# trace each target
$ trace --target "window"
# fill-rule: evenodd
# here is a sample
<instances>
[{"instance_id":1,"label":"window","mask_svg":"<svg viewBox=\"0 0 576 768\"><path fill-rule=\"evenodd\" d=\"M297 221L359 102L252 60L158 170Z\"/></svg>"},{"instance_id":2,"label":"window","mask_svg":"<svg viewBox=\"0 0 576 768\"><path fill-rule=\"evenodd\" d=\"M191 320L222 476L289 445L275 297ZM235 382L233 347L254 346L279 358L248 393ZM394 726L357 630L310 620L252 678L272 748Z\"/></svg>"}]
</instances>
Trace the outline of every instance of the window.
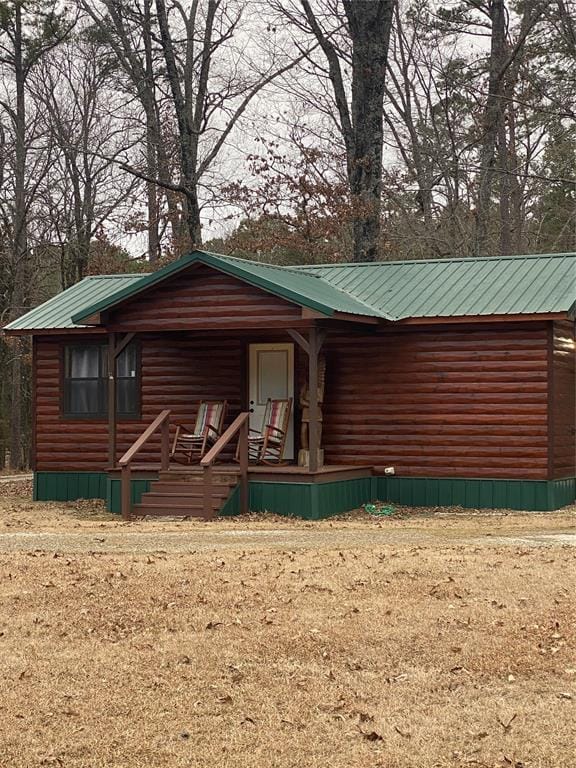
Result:
<instances>
[{"instance_id":1,"label":"window","mask_svg":"<svg viewBox=\"0 0 576 768\"><path fill-rule=\"evenodd\" d=\"M66 416L76 418L106 418L108 411L108 349L106 345L95 344L71 345L65 348L64 361L64 396L63 411ZM139 358L137 346L132 342L121 352L116 361L116 398L117 416L122 417L137 417L139 413Z\"/></svg>"}]
</instances>

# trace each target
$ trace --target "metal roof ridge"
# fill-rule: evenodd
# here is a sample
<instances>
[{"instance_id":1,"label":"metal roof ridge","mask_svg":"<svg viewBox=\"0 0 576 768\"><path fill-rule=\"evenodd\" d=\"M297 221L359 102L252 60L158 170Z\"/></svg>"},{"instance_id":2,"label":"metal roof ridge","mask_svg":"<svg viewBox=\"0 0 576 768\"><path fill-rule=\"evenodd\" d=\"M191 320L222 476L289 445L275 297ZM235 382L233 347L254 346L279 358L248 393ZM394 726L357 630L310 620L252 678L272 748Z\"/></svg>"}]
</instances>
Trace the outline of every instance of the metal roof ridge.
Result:
<instances>
[{"instance_id":1,"label":"metal roof ridge","mask_svg":"<svg viewBox=\"0 0 576 768\"><path fill-rule=\"evenodd\" d=\"M301 274L299 265L281 265L268 262L262 262L247 258L230 255L226 255L202 250L197 252L206 254L219 259L236 262L240 264L245 263L255 266L273 269L277 269L288 272L293 272L297 274ZM316 278L320 276L316 275L312 276Z\"/></svg>"},{"instance_id":2,"label":"metal roof ridge","mask_svg":"<svg viewBox=\"0 0 576 768\"><path fill-rule=\"evenodd\" d=\"M447 257L432 259L399 259L364 262L352 262L348 261L340 262L321 263L301 265L292 265L290 269L298 271L305 270L333 268L343 268L366 267L405 264L455 263L487 261L496 262L500 261L533 259L546 258L550 259L557 258L565 258L569 257L576 258L576 251L571 252L528 254L516 254L497 256L471 256Z\"/></svg>"},{"instance_id":3,"label":"metal roof ridge","mask_svg":"<svg viewBox=\"0 0 576 768\"><path fill-rule=\"evenodd\" d=\"M88 275L84 276L78 283L74 283L72 287L76 285L85 280L98 279L117 279L132 278L136 279L147 276L154 273L148 272L143 273L111 273Z\"/></svg>"},{"instance_id":4,"label":"metal roof ridge","mask_svg":"<svg viewBox=\"0 0 576 768\"><path fill-rule=\"evenodd\" d=\"M351 299L366 309L368 313L373 316L384 316L388 319L394 319L388 314L383 315L382 311L360 299L351 293L343 290L326 280L320 275L310 275L320 281L325 286L332 290L336 291L348 299ZM240 267L244 261L259 267L265 267L301 275L301 271L288 267L266 263L256 262L252 260L229 256L225 256L209 252L203 252L216 257L222 259L238 262Z\"/></svg>"}]
</instances>

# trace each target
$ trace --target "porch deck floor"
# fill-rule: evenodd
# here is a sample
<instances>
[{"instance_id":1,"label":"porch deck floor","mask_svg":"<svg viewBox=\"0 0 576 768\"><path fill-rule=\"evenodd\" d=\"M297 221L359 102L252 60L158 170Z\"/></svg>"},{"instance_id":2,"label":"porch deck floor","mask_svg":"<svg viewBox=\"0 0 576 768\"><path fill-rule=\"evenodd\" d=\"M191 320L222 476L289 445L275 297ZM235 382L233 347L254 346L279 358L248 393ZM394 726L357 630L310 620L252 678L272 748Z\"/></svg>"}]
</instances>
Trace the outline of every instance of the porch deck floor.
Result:
<instances>
[{"instance_id":1,"label":"porch deck floor","mask_svg":"<svg viewBox=\"0 0 576 768\"><path fill-rule=\"evenodd\" d=\"M307 468L291 464L272 466L250 464L248 470L249 479L261 481L292 482L324 482L372 476L374 469L372 465L324 465L315 472L310 472ZM132 473L158 473L161 468L159 463L149 463L147 464L133 464ZM176 462L171 462L169 471L180 472L199 468L198 464L184 464ZM237 463L218 463L213 466L221 471L239 472L239 467ZM118 467L113 469L109 468L107 473L115 473L120 471Z\"/></svg>"}]
</instances>

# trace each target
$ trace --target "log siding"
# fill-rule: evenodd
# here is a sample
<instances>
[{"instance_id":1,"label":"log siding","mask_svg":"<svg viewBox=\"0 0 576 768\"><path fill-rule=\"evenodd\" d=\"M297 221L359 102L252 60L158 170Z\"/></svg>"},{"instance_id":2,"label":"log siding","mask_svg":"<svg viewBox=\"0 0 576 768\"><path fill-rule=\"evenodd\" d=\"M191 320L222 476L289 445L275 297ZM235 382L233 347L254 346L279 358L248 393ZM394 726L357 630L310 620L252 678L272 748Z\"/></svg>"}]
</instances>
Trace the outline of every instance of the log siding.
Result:
<instances>
[{"instance_id":1,"label":"log siding","mask_svg":"<svg viewBox=\"0 0 576 768\"><path fill-rule=\"evenodd\" d=\"M196 408L200 399L227 399L229 403L229 419L239 412L242 391L243 347L240 339L214 338L208 344L205 338L183 334L147 334L140 337L142 366L141 387L141 420L119 420L117 428L117 459L123 454L161 410L168 408L173 411L172 420L193 428ZM61 391L62 347L70 340L65 337L41 337L36 340L36 470L103 471L108 467L108 419L66 420L61 411ZM141 461L158 461L159 445L157 437L142 454ZM74 344L80 343L75 335Z\"/></svg>"},{"instance_id":2,"label":"log siding","mask_svg":"<svg viewBox=\"0 0 576 768\"><path fill-rule=\"evenodd\" d=\"M568 426L549 431L549 322L498 324L483 323L464 327L434 326L329 331L325 344L327 359L327 383L323 413L325 459L328 464L374 465L378 473L393 465L397 475L419 477L511 478L538 480L549 479L549 435L554 433L554 477L574 475L574 464L570 462L570 438ZM200 398L229 400L228 424L246 403L246 343L265 339L260 335L230 331L215 333L139 333L142 352L142 420L118 422L118 453L119 457L163 408L173 409L176 419L192 427L195 409ZM60 409L61 348L68 340L65 336L36 338L36 470L101 471L107 469L107 420L74 422L63 419ZM574 357L570 367L558 350L553 381L564 393L555 420L567 424L574 407ZM298 380L302 378L307 366L304 353L297 352ZM264 340L288 341L289 337L280 330ZM566 328L557 324L555 339L565 338ZM158 460L157 447L153 444L146 458ZM572 401L566 392L572 380ZM298 412L294 431L298 442Z\"/></svg>"},{"instance_id":3,"label":"log siding","mask_svg":"<svg viewBox=\"0 0 576 768\"><path fill-rule=\"evenodd\" d=\"M204 266L197 266L136 297L111 313L106 326L113 331L136 331L200 329L212 330L217 329L285 327L292 327L302 322L302 308L285 300Z\"/></svg>"},{"instance_id":4,"label":"log siding","mask_svg":"<svg viewBox=\"0 0 576 768\"><path fill-rule=\"evenodd\" d=\"M486 323L457 329L452 326L386 330L374 336L340 335L327 340L327 389L324 410L324 445L326 463L373 464L378 472L391 465L400 476L546 479L548 475L547 350L547 323L529 323L500 325Z\"/></svg>"}]
</instances>

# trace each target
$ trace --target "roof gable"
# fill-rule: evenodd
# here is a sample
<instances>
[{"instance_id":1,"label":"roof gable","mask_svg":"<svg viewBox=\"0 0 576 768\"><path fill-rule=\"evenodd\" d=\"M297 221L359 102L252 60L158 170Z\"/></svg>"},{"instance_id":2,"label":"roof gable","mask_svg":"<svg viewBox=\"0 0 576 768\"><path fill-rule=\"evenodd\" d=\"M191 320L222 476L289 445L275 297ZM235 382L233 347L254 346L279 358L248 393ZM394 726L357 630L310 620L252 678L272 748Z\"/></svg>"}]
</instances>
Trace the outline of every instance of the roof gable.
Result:
<instances>
[{"instance_id":1,"label":"roof gable","mask_svg":"<svg viewBox=\"0 0 576 768\"><path fill-rule=\"evenodd\" d=\"M123 331L202 330L211 329L266 328L272 325L296 327L302 319L302 310L300 306L247 283L222 271L213 269L201 263L195 263L190 267L157 284L146 292L129 297L107 311L102 321L108 330Z\"/></svg>"},{"instance_id":2,"label":"roof gable","mask_svg":"<svg viewBox=\"0 0 576 768\"><path fill-rule=\"evenodd\" d=\"M128 285L74 314L71 320L75 323L82 323L101 312L109 310L121 303L159 284L196 264L204 264L293 303L328 316L338 312L361 315L387 317L387 315L376 311L371 307L313 274L284 267L280 267L221 256L201 251L196 251L188 255L184 256L155 273L149 274L133 285Z\"/></svg>"}]
</instances>

